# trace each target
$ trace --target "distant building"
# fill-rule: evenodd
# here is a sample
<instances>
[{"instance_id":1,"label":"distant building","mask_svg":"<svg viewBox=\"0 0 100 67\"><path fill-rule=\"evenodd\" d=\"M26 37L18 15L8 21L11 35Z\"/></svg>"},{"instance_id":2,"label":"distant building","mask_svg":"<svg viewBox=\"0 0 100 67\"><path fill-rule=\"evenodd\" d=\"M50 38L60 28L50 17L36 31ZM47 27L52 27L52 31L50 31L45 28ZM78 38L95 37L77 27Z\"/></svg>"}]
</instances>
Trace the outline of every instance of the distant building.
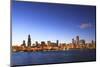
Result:
<instances>
[{"instance_id":1,"label":"distant building","mask_svg":"<svg viewBox=\"0 0 100 67\"><path fill-rule=\"evenodd\" d=\"M44 41L41 41L41 46L45 46L46 45Z\"/></svg>"},{"instance_id":2,"label":"distant building","mask_svg":"<svg viewBox=\"0 0 100 67\"><path fill-rule=\"evenodd\" d=\"M44 41L41 41L41 46L43 50L46 45Z\"/></svg>"},{"instance_id":3,"label":"distant building","mask_svg":"<svg viewBox=\"0 0 100 67\"><path fill-rule=\"evenodd\" d=\"M36 46L40 46L39 45L38 41L35 42Z\"/></svg>"},{"instance_id":4,"label":"distant building","mask_svg":"<svg viewBox=\"0 0 100 67\"><path fill-rule=\"evenodd\" d=\"M92 46L94 43L93 39L91 42Z\"/></svg>"},{"instance_id":5,"label":"distant building","mask_svg":"<svg viewBox=\"0 0 100 67\"><path fill-rule=\"evenodd\" d=\"M72 43L74 46L75 42L74 37L72 40Z\"/></svg>"},{"instance_id":6,"label":"distant building","mask_svg":"<svg viewBox=\"0 0 100 67\"><path fill-rule=\"evenodd\" d=\"M76 48L76 42L73 37L72 42L73 49L74 48Z\"/></svg>"},{"instance_id":7,"label":"distant building","mask_svg":"<svg viewBox=\"0 0 100 67\"><path fill-rule=\"evenodd\" d=\"M80 40L80 45L85 45L85 40Z\"/></svg>"},{"instance_id":8,"label":"distant building","mask_svg":"<svg viewBox=\"0 0 100 67\"><path fill-rule=\"evenodd\" d=\"M24 39L23 42L21 46L27 47L26 46L25 40Z\"/></svg>"},{"instance_id":9,"label":"distant building","mask_svg":"<svg viewBox=\"0 0 100 67\"><path fill-rule=\"evenodd\" d=\"M41 44L45 44L45 42L43 41L41 41Z\"/></svg>"},{"instance_id":10,"label":"distant building","mask_svg":"<svg viewBox=\"0 0 100 67\"><path fill-rule=\"evenodd\" d=\"M27 43L28 47L31 47L31 38L29 34L28 37L28 42Z\"/></svg>"},{"instance_id":11,"label":"distant building","mask_svg":"<svg viewBox=\"0 0 100 67\"><path fill-rule=\"evenodd\" d=\"M51 42L51 46L53 47L57 47L57 43L53 42Z\"/></svg>"},{"instance_id":12,"label":"distant building","mask_svg":"<svg viewBox=\"0 0 100 67\"><path fill-rule=\"evenodd\" d=\"M32 46L33 47L37 46L33 43Z\"/></svg>"},{"instance_id":13,"label":"distant building","mask_svg":"<svg viewBox=\"0 0 100 67\"><path fill-rule=\"evenodd\" d=\"M59 40L57 40L56 43L57 46L59 46Z\"/></svg>"},{"instance_id":14,"label":"distant building","mask_svg":"<svg viewBox=\"0 0 100 67\"><path fill-rule=\"evenodd\" d=\"M47 41L47 45L51 45L51 41Z\"/></svg>"},{"instance_id":15,"label":"distant building","mask_svg":"<svg viewBox=\"0 0 100 67\"><path fill-rule=\"evenodd\" d=\"M79 36L76 36L76 45L79 45Z\"/></svg>"}]
</instances>

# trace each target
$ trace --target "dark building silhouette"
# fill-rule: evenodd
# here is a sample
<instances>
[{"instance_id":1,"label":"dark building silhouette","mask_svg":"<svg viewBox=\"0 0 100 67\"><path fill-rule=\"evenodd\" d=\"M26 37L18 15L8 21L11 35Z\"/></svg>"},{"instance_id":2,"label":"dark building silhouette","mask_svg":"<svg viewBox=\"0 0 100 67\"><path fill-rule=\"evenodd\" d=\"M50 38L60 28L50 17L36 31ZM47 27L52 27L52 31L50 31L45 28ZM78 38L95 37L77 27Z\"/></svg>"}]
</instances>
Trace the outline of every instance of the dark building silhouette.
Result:
<instances>
[{"instance_id":1,"label":"dark building silhouette","mask_svg":"<svg viewBox=\"0 0 100 67\"><path fill-rule=\"evenodd\" d=\"M41 46L43 50L44 46L46 46L45 42L43 41L41 41Z\"/></svg>"},{"instance_id":2,"label":"dark building silhouette","mask_svg":"<svg viewBox=\"0 0 100 67\"><path fill-rule=\"evenodd\" d=\"M51 46L53 47L57 47L57 43L53 42L51 42Z\"/></svg>"},{"instance_id":3,"label":"dark building silhouette","mask_svg":"<svg viewBox=\"0 0 100 67\"><path fill-rule=\"evenodd\" d=\"M59 46L59 40L56 41L57 46Z\"/></svg>"},{"instance_id":4,"label":"dark building silhouette","mask_svg":"<svg viewBox=\"0 0 100 67\"><path fill-rule=\"evenodd\" d=\"M35 42L36 46L40 46L39 45L38 41Z\"/></svg>"},{"instance_id":5,"label":"dark building silhouette","mask_svg":"<svg viewBox=\"0 0 100 67\"><path fill-rule=\"evenodd\" d=\"M23 42L21 46L27 47L26 46L25 40L24 39Z\"/></svg>"},{"instance_id":6,"label":"dark building silhouette","mask_svg":"<svg viewBox=\"0 0 100 67\"><path fill-rule=\"evenodd\" d=\"M85 45L85 40L80 40L80 45Z\"/></svg>"},{"instance_id":7,"label":"dark building silhouette","mask_svg":"<svg viewBox=\"0 0 100 67\"><path fill-rule=\"evenodd\" d=\"M47 45L51 45L51 41L47 41Z\"/></svg>"},{"instance_id":8,"label":"dark building silhouette","mask_svg":"<svg viewBox=\"0 0 100 67\"><path fill-rule=\"evenodd\" d=\"M75 42L74 37L72 40L72 43L74 46Z\"/></svg>"},{"instance_id":9,"label":"dark building silhouette","mask_svg":"<svg viewBox=\"0 0 100 67\"><path fill-rule=\"evenodd\" d=\"M72 42L73 48L76 48L76 42L73 37Z\"/></svg>"},{"instance_id":10,"label":"dark building silhouette","mask_svg":"<svg viewBox=\"0 0 100 67\"><path fill-rule=\"evenodd\" d=\"M76 36L76 45L79 45L79 36Z\"/></svg>"},{"instance_id":11,"label":"dark building silhouette","mask_svg":"<svg viewBox=\"0 0 100 67\"><path fill-rule=\"evenodd\" d=\"M31 45L32 47L36 46L34 43Z\"/></svg>"},{"instance_id":12,"label":"dark building silhouette","mask_svg":"<svg viewBox=\"0 0 100 67\"><path fill-rule=\"evenodd\" d=\"M93 46L94 42L93 39L91 43Z\"/></svg>"},{"instance_id":13,"label":"dark building silhouette","mask_svg":"<svg viewBox=\"0 0 100 67\"><path fill-rule=\"evenodd\" d=\"M45 45L45 42L43 41L41 41L41 45Z\"/></svg>"},{"instance_id":14,"label":"dark building silhouette","mask_svg":"<svg viewBox=\"0 0 100 67\"><path fill-rule=\"evenodd\" d=\"M29 34L28 37L28 42L27 43L28 47L31 47L31 38Z\"/></svg>"}]
</instances>

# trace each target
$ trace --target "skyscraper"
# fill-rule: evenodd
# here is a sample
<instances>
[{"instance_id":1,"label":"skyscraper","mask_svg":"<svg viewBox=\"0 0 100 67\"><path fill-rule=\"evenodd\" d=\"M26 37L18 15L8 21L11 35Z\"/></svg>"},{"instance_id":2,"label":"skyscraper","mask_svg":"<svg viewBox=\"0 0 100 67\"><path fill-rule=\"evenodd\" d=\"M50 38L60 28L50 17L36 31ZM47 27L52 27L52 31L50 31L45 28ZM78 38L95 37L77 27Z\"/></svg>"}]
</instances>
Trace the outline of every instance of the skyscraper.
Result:
<instances>
[{"instance_id":1,"label":"skyscraper","mask_svg":"<svg viewBox=\"0 0 100 67\"><path fill-rule=\"evenodd\" d=\"M56 41L57 46L59 46L59 40Z\"/></svg>"},{"instance_id":2,"label":"skyscraper","mask_svg":"<svg viewBox=\"0 0 100 67\"><path fill-rule=\"evenodd\" d=\"M50 47L51 44L51 41L47 41L47 43Z\"/></svg>"},{"instance_id":3,"label":"skyscraper","mask_svg":"<svg viewBox=\"0 0 100 67\"><path fill-rule=\"evenodd\" d=\"M76 36L76 45L79 45L79 36Z\"/></svg>"},{"instance_id":4,"label":"skyscraper","mask_svg":"<svg viewBox=\"0 0 100 67\"><path fill-rule=\"evenodd\" d=\"M92 46L94 43L93 39L91 42Z\"/></svg>"},{"instance_id":5,"label":"skyscraper","mask_svg":"<svg viewBox=\"0 0 100 67\"><path fill-rule=\"evenodd\" d=\"M75 42L74 37L72 40L72 43L74 46Z\"/></svg>"},{"instance_id":6,"label":"skyscraper","mask_svg":"<svg viewBox=\"0 0 100 67\"><path fill-rule=\"evenodd\" d=\"M21 46L27 47L26 46L25 40L24 39L23 42Z\"/></svg>"},{"instance_id":7,"label":"skyscraper","mask_svg":"<svg viewBox=\"0 0 100 67\"><path fill-rule=\"evenodd\" d=\"M28 47L31 47L31 38L29 34L28 37L28 42L27 43Z\"/></svg>"},{"instance_id":8,"label":"skyscraper","mask_svg":"<svg viewBox=\"0 0 100 67\"><path fill-rule=\"evenodd\" d=\"M83 40L80 40L80 45L85 45L85 40L81 39Z\"/></svg>"},{"instance_id":9,"label":"skyscraper","mask_svg":"<svg viewBox=\"0 0 100 67\"><path fill-rule=\"evenodd\" d=\"M40 46L39 45L38 41L35 42L36 46Z\"/></svg>"}]
</instances>

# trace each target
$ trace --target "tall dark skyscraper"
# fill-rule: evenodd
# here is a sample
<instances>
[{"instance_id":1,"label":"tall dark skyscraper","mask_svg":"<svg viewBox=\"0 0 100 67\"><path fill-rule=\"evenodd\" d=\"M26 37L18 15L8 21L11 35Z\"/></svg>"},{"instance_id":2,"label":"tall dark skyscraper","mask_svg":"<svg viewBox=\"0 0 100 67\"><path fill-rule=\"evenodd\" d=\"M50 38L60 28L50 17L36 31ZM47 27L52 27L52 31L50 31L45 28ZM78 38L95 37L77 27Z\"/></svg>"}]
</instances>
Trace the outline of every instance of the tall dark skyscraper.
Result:
<instances>
[{"instance_id":1,"label":"tall dark skyscraper","mask_svg":"<svg viewBox=\"0 0 100 67\"><path fill-rule=\"evenodd\" d=\"M79 36L76 36L76 45L79 45Z\"/></svg>"},{"instance_id":2,"label":"tall dark skyscraper","mask_svg":"<svg viewBox=\"0 0 100 67\"><path fill-rule=\"evenodd\" d=\"M74 46L75 42L74 37L72 40L72 43Z\"/></svg>"},{"instance_id":3,"label":"tall dark skyscraper","mask_svg":"<svg viewBox=\"0 0 100 67\"><path fill-rule=\"evenodd\" d=\"M59 44L59 40L56 41L57 47Z\"/></svg>"},{"instance_id":4,"label":"tall dark skyscraper","mask_svg":"<svg viewBox=\"0 0 100 67\"><path fill-rule=\"evenodd\" d=\"M91 42L92 46L94 43L93 39Z\"/></svg>"},{"instance_id":5,"label":"tall dark skyscraper","mask_svg":"<svg viewBox=\"0 0 100 67\"><path fill-rule=\"evenodd\" d=\"M31 47L31 38L29 34L28 37L28 42L27 43L28 47Z\"/></svg>"},{"instance_id":6,"label":"tall dark skyscraper","mask_svg":"<svg viewBox=\"0 0 100 67\"><path fill-rule=\"evenodd\" d=\"M23 42L21 46L27 47L26 46L25 40L24 39Z\"/></svg>"}]
</instances>

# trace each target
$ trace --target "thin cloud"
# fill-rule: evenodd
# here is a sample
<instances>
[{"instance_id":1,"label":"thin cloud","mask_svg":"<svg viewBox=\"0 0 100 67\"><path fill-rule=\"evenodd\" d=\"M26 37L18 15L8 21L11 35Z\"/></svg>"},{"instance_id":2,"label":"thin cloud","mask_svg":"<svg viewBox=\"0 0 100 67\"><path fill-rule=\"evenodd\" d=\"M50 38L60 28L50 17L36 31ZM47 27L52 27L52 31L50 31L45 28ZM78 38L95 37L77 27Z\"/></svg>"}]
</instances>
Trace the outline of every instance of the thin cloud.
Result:
<instances>
[{"instance_id":1,"label":"thin cloud","mask_svg":"<svg viewBox=\"0 0 100 67\"><path fill-rule=\"evenodd\" d=\"M84 23L80 25L81 30L82 29L91 28L93 26L89 23Z\"/></svg>"}]
</instances>

